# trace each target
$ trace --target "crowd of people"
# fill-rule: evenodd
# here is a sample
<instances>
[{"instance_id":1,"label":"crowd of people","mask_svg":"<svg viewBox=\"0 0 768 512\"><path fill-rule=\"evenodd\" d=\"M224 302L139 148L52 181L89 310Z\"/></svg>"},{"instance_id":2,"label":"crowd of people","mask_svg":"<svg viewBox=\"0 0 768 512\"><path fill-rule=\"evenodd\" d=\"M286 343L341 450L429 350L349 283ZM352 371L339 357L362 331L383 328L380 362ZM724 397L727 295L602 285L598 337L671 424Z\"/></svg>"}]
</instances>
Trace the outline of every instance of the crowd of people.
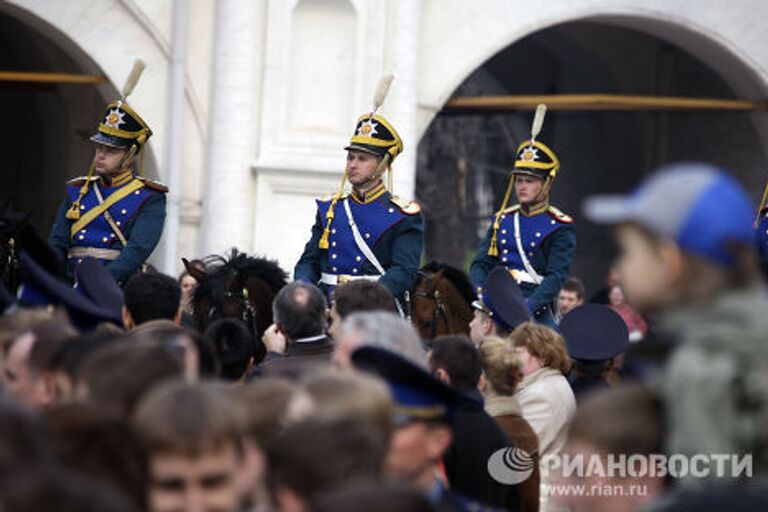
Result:
<instances>
[{"instance_id":1,"label":"crowd of people","mask_svg":"<svg viewBox=\"0 0 768 512\"><path fill-rule=\"evenodd\" d=\"M192 328L195 282L187 272L177 279L152 271L133 275L122 289L103 265L87 259L79 266L78 290L56 288L32 271L19 296L52 296L60 307L34 308L32 299L12 305L0 320L3 387L0 407L0 506L5 510L297 511L354 510L691 510L720 510L719 504L736 502L738 510L765 510L764 397L768 390L758 377L765 369L766 293L745 228L740 244L732 226L702 232L692 243L663 223L665 232L652 232L645 209L625 204L617 233L623 252L607 290L607 305L586 301L586 290L578 278L567 279L559 293L556 329L534 321L519 285L505 268L492 270L467 330L472 336L451 335L424 341L398 312L394 296L385 285L364 279L337 286L330 302L317 286L296 280L281 289L273 301L273 323L258 341L242 320L222 318L211 323L202 336ZM565 474L549 467L554 456L606 457L712 453L751 456L750 474L739 478L673 478L648 472L618 476ZM752 215L736 184L720 172L700 166L660 174L637 194L668 194L667 182L681 172L709 176L709 186L736 197L730 210ZM613 297L622 286L636 301L638 312L654 318L641 340L632 343L632 325ZM513 483L493 468L494 454L515 449L519 459L500 467L509 469L527 461L530 475ZM103 310L89 310L66 294L98 291ZM635 267L651 264L660 276L639 278ZM697 196L685 215L707 216ZM551 490L587 488L582 496ZM593 204L586 213L602 218Z\"/></svg>"},{"instance_id":2,"label":"crowd of people","mask_svg":"<svg viewBox=\"0 0 768 512\"><path fill-rule=\"evenodd\" d=\"M582 213L593 221L613 225L621 253L604 287L587 300L585 284L569 274L577 243L573 218L549 204L549 194L561 164L554 151L538 139L546 109L538 107L529 138L520 144L502 205L494 214L461 286L467 313L455 333L424 339L409 321L411 298L433 303L432 331L455 325L454 313L440 290L416 291L423 244L423 221L419 204L396 197L383 178L404 146L395 128L378 112L390 82L383 81L371 111L359 117L348 147L344 179L338 193L317 201L317 216L290 283L273 262L273 301L260 296L241 268L224 275L221 259L185 262L188 271L176 279L148 268L145 262L161 237L167 188L142 176L135 163L152 131L126 101L141 72L140 65L124 87L121 99L110 104L93 137L94 159L88 175L71 181L46 245L25 240L18 259L21 285L15 295L0 286L0 370L0 511L300 512L323 511L598 511L767 510L765 479L768 468L768 296L757 257L768 247L768 215L760 211L755 251L754 210L746 194L727 172L699 162L662 168L629 197L589 198ZM206 282L211 275L226 279L226 286L216 290Z\"/></svg>"}]
</instances>

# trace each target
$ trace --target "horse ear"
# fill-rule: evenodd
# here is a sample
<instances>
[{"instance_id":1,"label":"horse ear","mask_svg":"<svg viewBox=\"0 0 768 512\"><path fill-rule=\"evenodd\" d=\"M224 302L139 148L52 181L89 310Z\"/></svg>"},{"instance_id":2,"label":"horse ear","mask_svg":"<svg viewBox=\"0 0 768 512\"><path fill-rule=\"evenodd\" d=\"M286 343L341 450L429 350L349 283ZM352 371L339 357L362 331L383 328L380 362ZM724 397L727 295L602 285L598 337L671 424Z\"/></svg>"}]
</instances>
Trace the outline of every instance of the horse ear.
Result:
<instances>
[{"instance_id":1,"label":"horse ear","mask_svg":"<svg viewBox=\"0 0 768 512\"><path fill-rule=\"evenodd\" d=\"M185 258L182 258L182 261L188 273L198 281L204 280L207 276L207 271L204 264L201 260L194 260L190 261Z\"/></svg>"}]
</instances>

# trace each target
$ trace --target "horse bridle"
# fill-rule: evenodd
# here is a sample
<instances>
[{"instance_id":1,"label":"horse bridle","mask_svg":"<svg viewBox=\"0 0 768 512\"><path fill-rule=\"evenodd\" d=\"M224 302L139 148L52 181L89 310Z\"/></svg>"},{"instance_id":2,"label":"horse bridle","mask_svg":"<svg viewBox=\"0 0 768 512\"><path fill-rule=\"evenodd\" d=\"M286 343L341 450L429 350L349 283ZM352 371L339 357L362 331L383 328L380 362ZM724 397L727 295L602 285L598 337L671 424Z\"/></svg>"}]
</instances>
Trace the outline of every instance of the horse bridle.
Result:
<instances>
[{"instance_id":1,"label":"horse bridle","mask_svg":"<svg viewBox=\"0 0 768 512\"><path fill-rule=\"evenodd\" d=\"M225 292L225 299L233 299L243 301L244 306L241 318L243 322L247 325L254 337L258 334L258 330L256 322L256 311L249 299L250 295L246 285L241 288L239 295L230 291Z\"/></svg>"},{"instance_id":2,"label":"horse bridle","mask_svg":"<svg viewBox=\"0 0 768 512\"><path fill-rule=\"evenodd\" d=\"M2 281L8 285L9 289L14 290L19 286L16 280L18 268L18 256L16 248L16 243L14 238L10 237L6 243L8 250L2 270L2 274L0 274Z\"/></svg>"},{"instance_id":3,"label":"horse bridle","mask_svg":"<svg viewBox=\"0 0 768 512\"><path fill-rule=\"evenodd\" d=\"M432 321L430 324L432 333L430 338L435 338L437 335L441 320L445 322L446 327L449 331L450 329L449 305L444 300L444 298L439 289L435 288L435 290L431 292L421 291L414 291L413 296L423 297L435 301L436 305L433 315Z\"/></svg>"}]
</instances>

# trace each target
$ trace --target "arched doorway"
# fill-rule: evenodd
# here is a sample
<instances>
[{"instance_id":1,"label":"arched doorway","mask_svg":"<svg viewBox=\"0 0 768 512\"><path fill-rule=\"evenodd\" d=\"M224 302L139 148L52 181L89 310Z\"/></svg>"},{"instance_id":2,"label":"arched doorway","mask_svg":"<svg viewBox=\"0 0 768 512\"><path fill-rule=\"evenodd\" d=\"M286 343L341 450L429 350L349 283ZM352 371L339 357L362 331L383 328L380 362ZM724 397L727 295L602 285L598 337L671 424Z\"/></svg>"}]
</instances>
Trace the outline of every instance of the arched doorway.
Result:
<instances>
[{"instance_id":1,"label":"arched doorway","mask_svg":"<svg viewBox=\"0 0 768 512\"><path fill-rule=\"evenodd\" d=\"M15 82L0 82L0 110L3 114L3 121L0 125L0 166L0 199L10 202L18 210L30 212L32 224L46 237L58 206L64 195L64 183L69 178L85 174L92 156L92 147L87 138L92 134L107 103L118 96L117 88L107 82L98 85L90 84ZM0 10L0 70L102 75L94 61L64 34L31 13L12 5L4 4ZM146 156L147 173L154 176L154 162L150 151Z\"/></svg>"},{"instance_id":2,"label":"arched doorway","mask_svg":"<svg viewBox=\"0 0 768 512\"><path fill-rule=\"evenodd\" d=\"M590 194L626 192L655 167L666 162L695 159L709 161L728 168L757 195L765 180L766 152L761 139L762 113L647 112L550 112L540 139L555 148L563 164L552 194L552 203L577 218L578 250L572 273L584 279L593 290L599 286L613 256L613 246L607 231L580 218L581 201ZM504 48L469 75L452 96L593 93L734 98L751 88L758 91L757 80L733 55L726 61L718 54L715 67L693 55L677 42L707 46L706 40L698 41L683 28L673 28L656 21L645 26L636 19L613 19L568 22L536 32ZM427 258L444 260L456 265L467 264L488 224L488 216L499 207L514 158L514 148L528 136L532 112L520 112L488 116L453 116L438 114L420 142L417 172L417 191L427 216L426 248Z\"/></svg>"}]
</instances>

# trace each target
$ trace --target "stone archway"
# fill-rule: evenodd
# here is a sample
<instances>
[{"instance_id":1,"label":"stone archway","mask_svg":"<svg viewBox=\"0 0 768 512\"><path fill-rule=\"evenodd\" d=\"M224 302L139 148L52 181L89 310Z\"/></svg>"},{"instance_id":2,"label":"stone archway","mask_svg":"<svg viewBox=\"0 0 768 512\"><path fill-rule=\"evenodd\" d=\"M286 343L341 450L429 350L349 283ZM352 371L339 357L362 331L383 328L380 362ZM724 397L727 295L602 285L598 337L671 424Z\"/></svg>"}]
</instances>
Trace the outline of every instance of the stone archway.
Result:
<instances>
[{"instance_id":1,"label":"stone archway","mask_svg":"<svg viewBox=\"0 0 768 512\"><path fill-rule=\"evenodd\" d=\"M87 173L93 149L87 139L93 132L108 102L118 98L118 88L108 81L102 84L40 83L0 83L0 109L3 113L3 121L0 125L0 151L3 171L0 175L0 198L11 202L16 209L30 213L32 222L41 234L47 235L58 206L64 195L64 184L67 179ZM0 9L0 45L4 50L0 55L0 70L100 75L104 73L91 56L65 34L32 12L5 3ZM148 176L158 176L152 148L148 148L145 157L145 171Z\"/></svg>"},{"instance_id":2,"label":"stone archway","mask_svg":"<svg viewBox=\"0 0 768 512\"><path fill-rule=\"evenodd\" d=\"M606 93L762 99L765 95L765 82L754 67L714 41L693 30L662 20L626 16L602 16L559 24L532 33L499 50L463 80L453 95ZM765 179L767 146L765 114L641 113L556 113L549 114L541 139L555 147L564 165L553 195L553 203L579 218L581 199L590 194L628 191L652 168L666 162L691 159L706 160L728 168L757 195ZM466 264L488 224L487 216L499 206L514 156L514 147L527 136L531 112L481 118L436 116L420 142L417 191L427 213L427 257L445 260L457 265ZM582 221L577 223L579 246L573 272L597 288L609 264L613 248L605 230Z\"/></svg>"}]
</instances>

